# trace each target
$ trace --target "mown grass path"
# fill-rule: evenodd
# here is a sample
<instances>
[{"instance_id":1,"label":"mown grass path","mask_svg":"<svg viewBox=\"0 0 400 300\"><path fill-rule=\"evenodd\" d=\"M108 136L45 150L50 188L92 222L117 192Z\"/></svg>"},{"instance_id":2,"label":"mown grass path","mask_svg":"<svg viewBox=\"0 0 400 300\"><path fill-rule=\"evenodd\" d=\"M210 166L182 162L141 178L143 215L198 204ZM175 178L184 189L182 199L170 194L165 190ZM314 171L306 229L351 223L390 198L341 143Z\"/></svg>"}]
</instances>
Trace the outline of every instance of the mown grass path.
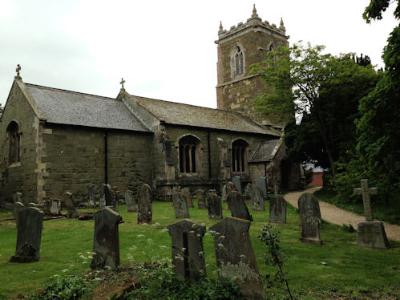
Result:
<instances>
[{"instance_id":1,"label":"mown grass path","mask_svg":"<svg viewBox=\"0 0 400 300\"><path fill-rule=\"evenodd\" d=\"M322 219L332 224L341 225L352 225L356 230L359 223L365 221L364 216L339 208L332 204L323 201L319 201L321 212ZM288 193L284 195L285 200L289 203L296 208L298 208L298 199L303 193L307 192L312 193L318 190L320 188L311 188L307 190ZM388 239L395 241L400 241L400 226L384 222L385 229Z\"/></svg>"}]
</instances>

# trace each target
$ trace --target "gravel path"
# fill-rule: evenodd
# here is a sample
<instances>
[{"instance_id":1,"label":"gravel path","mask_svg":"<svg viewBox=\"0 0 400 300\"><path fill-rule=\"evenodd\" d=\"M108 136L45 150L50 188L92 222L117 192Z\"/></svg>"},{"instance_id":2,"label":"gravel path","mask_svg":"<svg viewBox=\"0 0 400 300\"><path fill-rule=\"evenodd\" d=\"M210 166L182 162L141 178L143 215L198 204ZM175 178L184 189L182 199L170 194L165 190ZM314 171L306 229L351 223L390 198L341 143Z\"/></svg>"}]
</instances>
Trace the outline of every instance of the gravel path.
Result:
<instances>
[{"instance_id":1,"label":"gravel path","mask_svg":"<svg viewBox=\"0 0 400 300\"><path fill-rule=\"evenodd\" d=\"M351 224L356 230L358 224L366 219L362 216L337 207L327 202L319 201L321 211L322 219L330 223L341 225L345 224L347 225ZM389 240L400 241L400 226L391 224L385 222L384 224L386 233ZM298 199L302 193L307 192L313 193L320 188L311 188L304 191L288 193L284 195L285 200L293 206L298 208Z\"/></svg>"}]
</instances>

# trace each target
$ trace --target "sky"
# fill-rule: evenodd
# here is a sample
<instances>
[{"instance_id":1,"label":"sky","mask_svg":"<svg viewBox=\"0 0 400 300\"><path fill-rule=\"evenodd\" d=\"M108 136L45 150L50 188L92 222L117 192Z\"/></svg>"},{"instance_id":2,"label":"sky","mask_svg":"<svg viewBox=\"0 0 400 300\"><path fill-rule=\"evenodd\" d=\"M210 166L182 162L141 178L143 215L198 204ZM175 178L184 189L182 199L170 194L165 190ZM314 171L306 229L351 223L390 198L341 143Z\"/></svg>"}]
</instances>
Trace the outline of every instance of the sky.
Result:
<instances>
[{"instance_id":1,"label":"sky","mask_svg":"<svg viewBox=\"0 0 400 300\"><path fill-rule=\"evenodd\" d=\"M261 18L277 25L282 17L292 44L300 40L316 45L326 45L326 51L335 54L351 52L367 54L371 57L373 63L382 66L381 54L389 34L396 24L391 8L384 15L383 20L367 24L362 18L362 12L370 0L250 0L204 0L200 1L186 0L115 0L111 1L95 0L0 0L0 103L5 104L14 76L17 63L22 65L21 76L25 82L111 97L116 97L120 88L121 76L126 80L125 88L131 94L216 108L216 81L217 46L215 42L220 20L226 29L250 18L253 2Z\"/></svg>"}]
</instances>

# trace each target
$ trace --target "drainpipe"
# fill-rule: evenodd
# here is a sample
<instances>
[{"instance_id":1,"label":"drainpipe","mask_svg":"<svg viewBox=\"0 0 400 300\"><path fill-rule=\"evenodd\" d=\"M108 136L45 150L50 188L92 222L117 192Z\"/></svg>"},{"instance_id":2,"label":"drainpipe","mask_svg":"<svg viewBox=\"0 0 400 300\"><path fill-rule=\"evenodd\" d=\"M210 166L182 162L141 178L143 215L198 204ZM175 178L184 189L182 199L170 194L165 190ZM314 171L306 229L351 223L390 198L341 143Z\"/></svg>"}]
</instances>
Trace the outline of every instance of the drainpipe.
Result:
<instances>
[{"instance_id":1,"label":"drainpipe","mask_svg":"<svg viewBox=\"0 0 400 300\"><path fill-rule=\"evenodd\" d=\"M108 133L109 132L105 131L104 136L104 183L107 184L108 184Z\"/></svg>"}]
</instances>

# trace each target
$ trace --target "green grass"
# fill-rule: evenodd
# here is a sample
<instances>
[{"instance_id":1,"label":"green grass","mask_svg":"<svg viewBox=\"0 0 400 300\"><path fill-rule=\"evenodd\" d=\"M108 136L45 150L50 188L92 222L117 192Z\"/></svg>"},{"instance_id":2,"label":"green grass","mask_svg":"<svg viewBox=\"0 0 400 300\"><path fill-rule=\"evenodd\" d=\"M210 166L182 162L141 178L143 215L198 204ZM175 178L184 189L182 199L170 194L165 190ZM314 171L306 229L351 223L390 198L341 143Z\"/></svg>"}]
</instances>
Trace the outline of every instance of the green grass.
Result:
<instances>
[{"instance_id":1,"label":"green grass","mask_svg":"<svg viewBox=\"0 0 400 300\"><path fill-rule=\"evenodd\" d=\"M300 232L297 212L291 206L288 211L288 224L277 225L281 233L281 245L286 258L285 270L287 270L290 286L301 299L315 299L330 298L330 294L351 296L370 295L378 293L380 297L386 293L400 293L400 245L395 243L393 248L386 250L376 250L361 248L356 245L356 234L343 231L340 227L323 223L321 236L325 245L302 244L299 240ZM92 249L93 229L93 221L84 221L60 219L45 221L42 238L41 257L39 262L25 264L9 263L8 260L15 252L16 232L15 223L11 221L0 221L0 297L13 297L31 292L41 286L46 280L55 275L83 273L89 269L90 260L88 257ZM176 221L171 203L157 202L153 206L153 225L136 225L136 213L127 213L125 206L119 209L125 222L120 227L121 263L142 262L171 257L170 236L164 227ZM268 217L268 211L264 212L252 212L254 219L250 231L260 271L263 275L272 273L273 267L266 267L263 262L264 248L257 236ZM208 276L216 276L216 267L213 243L211 234L206 234L204 241ZM194 208L190 212L193 221L206 224L207 228L216 222L208 220L207 211ZM224 216L229 215L225 209Z\"/></svg>"}]
</instances>

